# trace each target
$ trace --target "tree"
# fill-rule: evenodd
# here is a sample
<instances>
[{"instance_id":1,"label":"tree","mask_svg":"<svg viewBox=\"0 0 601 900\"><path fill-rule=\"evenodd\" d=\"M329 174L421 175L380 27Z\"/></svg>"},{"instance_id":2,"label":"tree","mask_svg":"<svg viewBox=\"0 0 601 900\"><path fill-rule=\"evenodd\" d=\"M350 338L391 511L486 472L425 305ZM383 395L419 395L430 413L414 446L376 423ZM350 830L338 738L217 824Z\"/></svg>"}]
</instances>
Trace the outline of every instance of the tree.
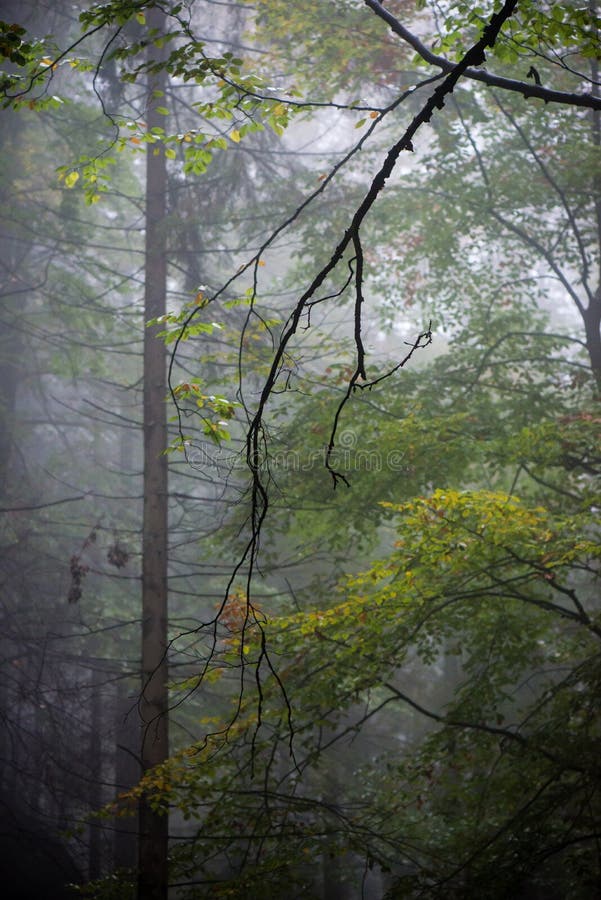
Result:
<instances>
[{"instance_id":1,"label":"tree","mask_svg":"<svg viewBox=\"0 0 601 900\"><path fill-rule=\"evenodd\" d=\"M144 506L142 562L142 680L140 699L140 716L144 726L141 754L143 774L168 758L168 674L167 535L168 527L167 428L165 404L167 363L165 345L155 336L160 327L155 325L144 331ZM148 322L166 315L167 262L166 231L167 172L164 152L160 149L147 154L146 170L145 295L144 318ZM140 805L138 898L167 898L168 820L142 798ZM148 87L147 125L149 133L163 122L159 111L166 86L165 70L160 67ZM158 35L165 34L165 14L155 7L149 12L148 27ZM151 66L155 64L155 48L150 46L148 60Z\"/></svg>"},{"instance_id":2,"label":"tree","mask_svg":"<svg viewBox=\"0 0 601 900\"><path fill-rule=\"evenodd\" d=\"M541 154L539 142L548 121L585 136L586 129L574 110L592 110L593 124L600 104L594 90L582 92L562 50L592 53L598 18L567 6L549 16L528 3L518 15L508 3L480 36L482 13L463 8L446 12L443 50L460 53L458 63L434 54L399 19L377 3L367 5L439 73L422 82L441 81L375 171L353 209L338 211L337 240L324 247L322 223L305 228L317 270L281 329L258 403L249 409L247 456L251 472L251 527L237 572L255 577L275 471L269 468L278 391L288 394L300 330L319 309L354 290L351 330L356 354L325 383L317 401L327 409L325 468L341 491L350 479L337 441L351 408L361 437L379 428L377 450L383 452L401 416L407 469L415 481L408 494L400 537L405 544L339 587L347 599L338 604L321 595L313 608L280 619L272 600L259 604L249 578L243 591L229 590L216 618L205 628L213 651L201 677L253 668L257 678L254 692L244 680L230 719L193 751L204 766L199 774L182 756L146 775L143 785L163 808L174 795L183 813L195 812L203 826L194 843L179 852L181 872L198 871L232 889L225 858L236 850L242 871L234 888L251 896L267 872L275 892L293 876L306 891L313 888L302 854L345 847L391 871L391 891L504 891L516 859L522 873L533 845L528 835L535 820L548 816L550 829L537 831L535 843L541 863L533 878L549 882L545 860L560 854L566 861L563 890L572 890L577 865L591 866L590 847L598 830L593 806L588 833L577 832L568 794L594 785L594 772L586 766L573 773L570 741L550 760L527 728L544 711L551 740L567 707L578 706L577 672L593 672L595 621L587 598L571 584L577 573L595 578L595 552L590 540L574 541L574 531L596 529L590 484L573 486L573 477L596 474L587 410L568 414L569 403L589 404L588 385L574 383L564 395L549 347L560 353L570 337L550 330L513 302L491 317L491 303L511 292L533 297L532 276L523 273L537 256L549 264L569 295L580 300L570 272L576 258L588 296L586 345L595 370L596 298L587 243L580 247L587 204L571 198ZM429 155L436 167L435 178L421 177L402 227L406 248L401 265L419 285L424 306L436 295L450 325L452 356L435 362L431 375L406 376L407 405L392 397L374 411L374 398L385 382L367 369L364 312L370 288L392 296L396 260L376 262L369 214L377 201L392 239L399 232L398 197L410 195L402 181L384 187L403 151L412 151L429 120L439 130ZM417 753L418 769L409 762L388 778L370 764L360 770L369 780L368 798L350 789L347 809L325 797L311 763L327 759L327 749L398 702L441 726ZM190 44L181 43L165 63L176 77L191 72L223 76L221 113L243 105L284 122L288 98L263 92L255 79L242 78L234 61L191 62ZM449 711L405 693L394 680L399 665L427 663L449 672L451 655L460 656L469 686L458 691ZM298 532L324 533L342 546L362 546L363 510L347 500L343 528L338 505L329 530L310 515L294 517ZM182 427L195 400L208 433L223 426L225 402L188 381L173 386ZM502 179L499 156L482 160L499 139L491 127L502 118L508 124L503 147L522 142L520 189L526 203ZM202 310L225 294L223 287L167 321L178 353L184 339L211 332ZM260 302L259 266L274 240L267 237L244 270L252 275L240 344L241 371ZM426 451L439 462L437 477L465 488L486 464L503 490L434 492L423 459ZM480 799L487 785L480 773L496 767L506 817L501 825L483 799L475 810L463 786L478 782ZM380 541L391 509L372 500L394 503L395 481L380 477L377 497L365 498L374 542ZM534 232L522 225L529 202L568 223L571 238L556 244L541 215ZM518 730L495 720L527 709L519 690L508 688L517 669L540 687ZM419 97L411 88L382 109L364 103L374 122L347 156L351 161L388 114ZM471 735L477 750L464 766L451 764L438 781L430 771L445 755L455 758L456 734ZM553 766L553 778L527 809L518 809L517 772L523 763L540 789ZM487 103L461 86L464 77L504 92L497 115L483 120ZM513 237L501 250L501 264L517 246L517 265L491 265L490 252L499 224ZM564 694L544 667L555 653L572 668ZM103 9L88 24L96 28L141 10L127 4ZM563 104L561 112L520 117L527 97ZM308 746L296 763L304 778L286 770L284 746L292 737ZM440 208L421 209L423 196L453 201L451 227L440 227ZM556 512L548 478L575 502L569 521ZM224 736L251 744L251 763L235 747L212 759ZM258 7L268 32L282 12L278 3ZM211 139L204 136L187 163L203 168ZM455 300L458 289L470 297L470 317L463 330L456 324L466 308ZM175 147L183 138L152 131L148 143ZM259 795L246 776L261 765L267 788ZM437 822L436 843L445 856L435 860L427 833L433 817ZM494 53L503 75L482 70L482 53ZM532 83L513 77L527 58L535 64ZM550 652L541 669L529 671L540 644ZM574 729L581 741L592 723L587 709ZM542 41L558 49L559 63L540 57ZM462 802L463 818L450 829L447 811ZM382 374L391 379L406 362L402 353ZM420 781L434 795L428 803L411 787ZM473 463L462 472L462 454L478 445ZM478 168L465 173L466 146L471 149ZM366 12L343 4L344 15L355 21ZM423 325L421 338L409 345L417 351L432 335ZM483 677L478 668L490 643L490 666ZM538 195L531 187L533 169L544 176ZM311 200L318 199L334 178L326 175ZM361 803L365 822L357 824L350 810ZM441 119L454 94L456 118ZM575 640L559 626L564 619L578 630ZM549 399L556 404L555 422L543 412ZM460 125L466 138L451 145L449 138ZM398 838L410 824L413 848ZM521 748L517 768L505 746ZM126 61L141 48L132 44L121 51ZM295 488L301 500L311 495L302 481ZM473 841L476 825L488 834L484 842ZM524 503L512 499L519 476ZM570 597L574 610L555 600L558 593ZM490 873L499 862L502 875L496 885ZM583 364L567 356L567 373ZM466 618L466 602L483 611ZM469 391L455 392L453 385L467 380ZM410 500L416 487L432 496ZM285 861L280 846L294 837ZM338 49L331 39L326 47L330 60ZM590 180L595 160L581 171ZM466 252L467 234L476 238L473 248ZM528 366L541 358L534 378ZM378 276L385 262L393 275ZM498 757L491 740L504 743ZM404 801L391 803L395 788ZM246 136L236 127L232 141ZM219 834L219 850L208 848ZM494 604L507 601L496 617Z\"/></svg>"}]
</instances>

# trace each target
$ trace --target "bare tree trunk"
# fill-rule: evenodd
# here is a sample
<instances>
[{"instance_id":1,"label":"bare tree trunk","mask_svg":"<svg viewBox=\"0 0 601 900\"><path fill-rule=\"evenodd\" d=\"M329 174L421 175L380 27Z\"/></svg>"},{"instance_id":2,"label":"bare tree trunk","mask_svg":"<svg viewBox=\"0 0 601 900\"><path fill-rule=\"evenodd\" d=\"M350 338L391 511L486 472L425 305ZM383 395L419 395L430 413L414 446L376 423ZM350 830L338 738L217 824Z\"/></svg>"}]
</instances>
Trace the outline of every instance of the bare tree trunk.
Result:
<instances>
[{"instance_id":1,"label":"bare tree trunk","mask_svg":"<svg viewBox=\"0 0 601 900\"><path fill-rule=\"evenodd\" d=\"M140 710L143 726L141 760L143 773L165 761L168 755L167 624L167 459L164 453L167 443L166 412L166 352L164 344L156 335L158 327L145 328L144 345L144 490L142 585L142 688ZM145 263L145 321L165 313L166 278L166 164L163 146L148 144L147 149ZM142 798L139 811L138 900L166 900L168 881L167 861L168 839L168 816L157 813ZM165 124L155 109L164 103L164 98L156 95L165 90L166 74L161 72L151 76L148 90L147 129ZM165 28L165 14L156 7L147 11L148 26L163 35ZM156 61L158 52L152 42L149 46L149 61Z\"/></svg>"},{"instance_id":2,"label":"bare tree trunk","mask_svg":"<svg viewBox=\"0 0 601 900\"><path fill-rule=\"evenodd\" d=\"M17 330L4 326L0 334L0 498L4 500L7 494L10 464L14 439L17 390L23 373L25 348L23 334ZM12 322L19 314L32 288L23 279L22 269L27 270L27 264L23 265L23 255L28 256L32 248L21 248L18 236L18 225L14 226L17 233L13 234L11 225L3 222L0 238L0 312L5 322ZM3 159L14 159L21 148L20 132L23 126L21 117L16 112L4 111L0 134L0 152ZM14 199L10 197L8 190L0 192L0 202L5 210L9 208ZM9 169L3 183L12 184Z\"/></svg>"},{"instance_id":3,"label":"bare tree trunk","mask_svg":"<svg viewBox=\"0 0 601 900\"><path fill-rule=\"evenodd\" d=\"M598 392L601 393L601 254L600 257L597 288L585 315L586 342ZM601 173L597 167L593 177L593 192L595 208L597 250L601 251ZM591 117L593 145L598 149L601 145L601 112L597 110L591 110ZM593 95L598 97L600 93L599 84L599 63L594 58L591 62L591 88ZM596 14L598 5L594 0L588 4L592 14Z\"/></svg>"},{"instance_id":4,"label":"bare tree trunk","mask_svg":"<svg viewBox=\"0 0 601 900\"><path fill-rule=\"evenodd\" d=\"M139 730L132 706L133 702L132 697L127 694L126 685L120 682L116 692L115 703L116 716L115 725L116 746L115 751L115 782L118 793L129 790L138 783L140 776L140 768L138 755L139 745ZM138 851L137 819L133 817L119 817L114 822L114 866L118 869L135 870Z\"/></svg>"},{"instance_id":5,"label":"bare tree trunk","mask_svg":"<svg viewBox=\"0 0 601 900\"><path fill-rule=\"evenodd\" d=\"M90 678L90 722L88 754L90 769L89 793L88 798L90 810L92 814L98 811L102 805L102 765L103 761L102 742L102 708L101 681L103 674L99 663L93 660ZM101 827L98 821L92 821L89 826L88 871L91 882L101 877L102 871L102 834Z\"/></svg>"}]
</instances>

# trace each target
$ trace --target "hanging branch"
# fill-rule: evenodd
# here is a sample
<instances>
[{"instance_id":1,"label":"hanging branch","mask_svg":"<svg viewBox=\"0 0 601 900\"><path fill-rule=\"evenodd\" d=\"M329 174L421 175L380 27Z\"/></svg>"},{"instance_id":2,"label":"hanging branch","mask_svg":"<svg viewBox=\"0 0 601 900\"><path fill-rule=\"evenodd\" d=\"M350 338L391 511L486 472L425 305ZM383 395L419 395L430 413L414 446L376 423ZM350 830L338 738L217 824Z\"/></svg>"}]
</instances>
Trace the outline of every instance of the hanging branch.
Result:
<instances>
[{"instance_id":1,"label":"hanging branch","mask_svg":"<svg viewBox=\"0 0 601 900\"><path fill-rule=\"evenodd\" d=\"M361 318L363 266L359 234L363 222L385 185L403 151L413 151L413 138L421 127L429 122L437 109L442 109L461 76L472 66L480 65L486 60L486 48L493 46L502 26L515 10L518 0L507 0L500 11L493 16L481 37L434 91L420 111L413 119L403 135L390 149L380 169L376 174L363 200L357 209L349 226L326 264L316 276L300 298L289 318L277 348L254 416L247 434L247 462L253 478L252 501L253 538L250 546L251 556L256 553L261 525L267 511L268 499L261 473L261 465L265 456L264 412L278 377L288 344L297 331L302 315L321 286L343 257L348 246L353 243L357 257L355 277L356 302L355 309L355 340L357 351L357 366L342 404L347 401L360 377L366 378L363 346L361 342ZM340 480L347 480L328 465L335 484ZM334 429L327 455L327 465L333 450ZM335 427L341 411L339 407L335 423ZM421 335L417 343L421 345Z\"/></svg>"},{"instance_id":2,"label":"hanging branch","mask_svg":"<svg viewBox=\"0 0 601 900\"><path fill-rule=\"evenodd\" d=\"M240 653L240 689L237 706L231 721L218 734L226 738L230 727L240 714L245 687L245 674L248 664L244 658L245 631L251 622L258 627L261 640L260 654L254 665L255 683L259 699L259 713L252 743L253 750L260 725L263 700L263 683L260 670L264 666L277 683L287 713L290 752L294 759L292 744L294 733L291 705L285 687L271 659L262 622L252 601L252 585L259 552L261 532L269 507L268 477L263 470L267 463L267 441L263 419L265 410L281 372L288 345L300 326L302 318L317 301L316 295L328 276L333 272L351 243L355 251L354 270L350 262L351 279L347 279L345 286L354 280L355 290L354 334L357 357L355 371L349 382L347 391L336 413L326 463L334 481L348 483L344 475L335 471L330 462L334 446L337 425L344 406L357 386L372 387L384 378L392 375L408 361L416 350L428 344L432 337L429 329L418 337L403 360L383 375L368 383L362 334L362 321L364 262L360 234L362 223L382 191L402 152L413 151L413 138L420 128L430 120L437 109L442 109L462 74L471 66L484 62L486 48L493 45L502 26L515 10L518 0L507 0L500 11L494 15L478 41L436 89L410 124L401 138L392 146L346 230L328 261L301 296L288 319L277 347L254 416L251 420L246 439L246 459L251 475L250 537L229 579L220 608L212 619L193 631L197 633L208 628L212 635L212 649L194 689L200 686L216 648L218 623L228 603L231 588L246 563L246 613L243 626ZM253 266L256 280L259 254L243 270ZM266 242L267 247L288 223L284 223ZM172 367L183 328L172 352ZM288 221L296 219L298 212Z\"/></svg>"}]
</instances>

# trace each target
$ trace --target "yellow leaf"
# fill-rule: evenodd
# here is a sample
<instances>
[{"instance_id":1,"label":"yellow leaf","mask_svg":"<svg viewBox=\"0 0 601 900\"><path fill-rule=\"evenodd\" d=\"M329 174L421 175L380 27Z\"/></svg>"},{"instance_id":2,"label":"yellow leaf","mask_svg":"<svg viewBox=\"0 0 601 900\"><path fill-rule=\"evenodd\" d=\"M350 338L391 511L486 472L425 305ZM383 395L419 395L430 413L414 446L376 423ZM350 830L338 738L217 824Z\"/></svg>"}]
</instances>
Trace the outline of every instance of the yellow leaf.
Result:
<instances>
[{"instance_id":1,"label":"yellow leaf","mask_svg":"<svg viewBox=\"0 0 601 900\"><path fill-rule=\"evenodd\" d=\"M67 188L73 188L79 179L79 173L76 171L71 171L65 178L65 184Z\"/></svg>"},{"instance_id":2,"label":"yellow leaf","mask_svg":"<svg viewBox=\"0 0 601 900\"><path fill-rule=\"evenodd\" d=\"M229 136L232 141L236 143L239 143L241 139L241 135L239 131L237 129L233 129Z\"/></svg>"}]
</instances>

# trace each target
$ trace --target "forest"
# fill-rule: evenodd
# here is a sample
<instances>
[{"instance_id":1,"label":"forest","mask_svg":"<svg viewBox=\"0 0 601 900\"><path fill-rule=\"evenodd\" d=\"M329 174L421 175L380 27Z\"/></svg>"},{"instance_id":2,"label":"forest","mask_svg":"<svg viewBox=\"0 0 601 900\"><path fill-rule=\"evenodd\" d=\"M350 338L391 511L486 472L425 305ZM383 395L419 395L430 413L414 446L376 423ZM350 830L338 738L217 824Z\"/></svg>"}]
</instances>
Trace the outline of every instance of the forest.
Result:
<instances>
[{"instance_id":1,"label":"forest","mask_svg":"<svg viewBox=\"0 0 601 900\"><path fill-rule=\"evenodd\" d=\"M6 900L592 900L601 896L601 13L595 0L495 0L474 4L442 0L5 0L0 6L0 880Z\"/></svg>"}]
</instances>

